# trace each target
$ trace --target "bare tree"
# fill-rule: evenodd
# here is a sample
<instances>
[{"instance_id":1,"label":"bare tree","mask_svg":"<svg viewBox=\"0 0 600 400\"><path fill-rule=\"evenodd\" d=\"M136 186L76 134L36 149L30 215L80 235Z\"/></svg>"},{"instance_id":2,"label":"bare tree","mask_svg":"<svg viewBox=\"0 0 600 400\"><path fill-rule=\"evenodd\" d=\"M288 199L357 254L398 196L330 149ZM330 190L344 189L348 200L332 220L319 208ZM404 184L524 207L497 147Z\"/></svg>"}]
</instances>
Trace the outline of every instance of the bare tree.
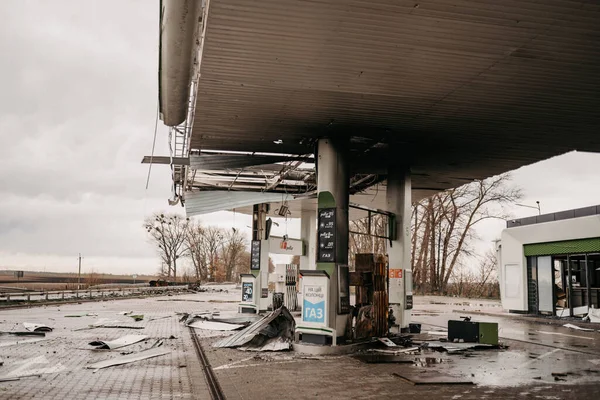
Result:
<instances>
[{"instance_id":1,"label":"bare tree","mask_svg":"<svg viewBox=\"0 0 600 400\"><path fill-rule=\"evenodd\" d=\"M247 246L247 241L240 231L232 227L231 231L225 232L220 248L220 259L224 272L224 277L225 281L230 282L233 280L233 274L237 267L242 261L243 256Z\"/></svg>"},{"instance_id":2,"label":"bare tree","mask_svg":"<svg viewBox=\"0 0 600 400\"><path fill-rule=\"evenodd\" d=\"M349 261L350 265L354 265L355 255L362 253L385 254L386 250L386 245L385 240L380 238L385 236L387 227L386 217L379 214L371 215L371 221L369 222L368 217L356 220L350 222L349 226L351 233L349 239Z\"/></svg>"},{"instance_id":3,"label":"bare tree","mask_svg":"<svg viewBox=\"0 0 600 400\"><path fill-rule=\"evenodd\" d=\"M497 274L496 256L494 250L488 250L480 259L477 268L471 268L467 265L461 263L453 270L453 274L447 288L449 294L462 297L477 298L499 298L499 286Z\"/></svg>"},{"instance_id":4,"label":"bare tree","mask_svg":"<svg viewBox=\"0 0 600 400\"><path fill-rule=\"evenodd\" d=\"M223 230L217 227L203 227L200 222L194 222L191 226L186 237L186 243L187 255L191 258L197 281L215 281L221 246L224 238Z\"/></svg>"},{"instance_id":5,"label":"bare tree","mask_svg":"<svg viewBox=\"0 0 600 400\"><path fill-rule=\"evenodd\" d=\"M177 261L184 253L186 249L184 245L187 235L189 220L177 214L166 214L158 213L146 219L144 225L149 235L150 239L157 247L158 252L165 267L168 277L172 275L174 280L177 281Z\"/></svg>"},{"instance_id":6,"label":"bare tree","mask_svg":"<svg viewBox=\"0 0 600 400\"><path fill-rule=\"evenodd\" d=\"M509 217L504 207L519 200L522 195L521 190L511 185L509 175L505 174L481 181L476 181L458 188L439 193L418 203L413 206L413 273L416 277L415 281L417 285L426 285L423 290L441 294L446 292L446 288L455 268L466 258L473 255L472 240L476 238L474 228L482 221L489 219L505 219Z\"/></svg>"}]
</instances>

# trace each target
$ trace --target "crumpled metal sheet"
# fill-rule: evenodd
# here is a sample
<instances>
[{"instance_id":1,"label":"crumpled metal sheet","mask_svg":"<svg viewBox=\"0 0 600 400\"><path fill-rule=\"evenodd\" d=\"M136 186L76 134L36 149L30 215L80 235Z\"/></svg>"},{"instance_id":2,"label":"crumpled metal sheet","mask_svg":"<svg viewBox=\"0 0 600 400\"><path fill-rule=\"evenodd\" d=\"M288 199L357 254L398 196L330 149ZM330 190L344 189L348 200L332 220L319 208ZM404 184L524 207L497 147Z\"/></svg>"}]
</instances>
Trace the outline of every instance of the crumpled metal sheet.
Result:
<instances>
[{"instance_id":1,"label":"crumpled metal sheet","mask_svg":"<svg viewBox=\"0 0 600 400\"><path fill-rule=\"evenodd\" d=\"M285 306L283 306L260 319L241 331L214 344L213 347L239 347L244 346L245 350L253 349L259 351L266 350L280 350L289 349L294 337L295 323L294 319Z\"/></svg>"},{"instance_id":2,"label":"crumpled metal sheet","mask_svg":"<svg viewBox=\"0 0 600 400\"><path fill-rule=\"evenodd\" d=\"M266 351L279 351L290 350L292 346L292 343L284 338L275 338L270 340L269 340L262 346L243 346L238 348L239 350L246 351L257 351L261 352Z\"/></svg>"},{"instance_id":3,"label":"crumpled metal sheet","mask_svg":"<svg viewBox=\"0 0 600 400\"><path fill-rule=\"evenodd\" d=\"M115 340L109 341L93 341L88 344L93 346L97 349L115 349L123 347L140 342L145 340L149 337L145 335L126 335Z\"/></svg>"},{"instance_id":4,"label":"crumpled metal sheet","mask_svg":"<svg viewBox=\"0 0 600 400\"><path fill-rule=\"evenodd\" d=\"M244 325L227 323L201 319L197 319L185 325L197 329L201 329L221 331L230 331L239 329L244 327Z\"/></svg>"},{"instance_id":5,"label":"crumpled metal sheet","mask_svg":"<svg viewBox=\"0 0 600 400\"><path fill-rule=\"evenodd\" d=\"M162 347L151 348L151 349L123 356L94 363L85 367L87 368L96 370L113 366L125 364L135 362L146 359L161 356L170 353L170 350Z\"/></svg>"},{"instance_id":6,"label":"crumpled metal sheet","mask_svg":"<svg viewBox=\"0 0 600 400\"><path fill-rule=\"evenodd\" d=\"M450 353L464 351L470 349L489 349L498 348L498 346L488 344L476 343L444 342L434 341L431 341L423 343L422 347L434 349L442 349Z\"/></svg>"}]
</instances>

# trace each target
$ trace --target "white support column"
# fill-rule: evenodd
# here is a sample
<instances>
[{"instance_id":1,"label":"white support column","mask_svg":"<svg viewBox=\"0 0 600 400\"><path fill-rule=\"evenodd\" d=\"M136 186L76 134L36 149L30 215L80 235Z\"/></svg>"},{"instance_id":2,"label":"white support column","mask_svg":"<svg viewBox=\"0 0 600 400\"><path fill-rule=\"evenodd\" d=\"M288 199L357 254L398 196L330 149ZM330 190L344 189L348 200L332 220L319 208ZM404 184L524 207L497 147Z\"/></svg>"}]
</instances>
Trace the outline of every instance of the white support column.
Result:
<instances>
[{"instance_id":1,"label":"white support column","mask_svg":"<svg viewBox=\"0 0 600 400\"><path fill-rule=\"evenodd\" d=\"M338 315L338 286L337 265L348 265L349 229L349 217L348 213L349 195L348 144L348 140L323 138L318 140L317 157L317 170L318 206L319 210L334 208L335 212L335 262L327 262L319 260L318 253L322 250L317 247L317 270L324 270L330 275L329 307L328 311L329 319L328 326L336 332L338 337L344 336L348 319L348 314ZM319 237L316 245L319 247Z\"/></svg>"},{"instance_id":2,"label":"white support column","mask_svg":"<svg viewBox=\"0 0 600 400\"><path fill-rule=\"evenodd\" d=\"M260 270L251 270L251 272L256 278L256 292L257 305L259 312L266 311L269 303L267 290L267 297L262 297L265 293L264 289L268 289L268 269L269 249L268 242L266 239L266 219L268 204L259 204L254 205L253 216L253 220L252 229L253 227L252 239L261 241L260 254Z\"/></svg>"},{"instance_id":3,"label":"white support column","mask_svg":"<svg viewBox=\"0 0 600 400\"><path fill-rule=\"evenodd\" d=\"M389 283L389 302L399 328L407 328L410 321L412 306L412 277L411 254L411 180L410 173L406 167L398 166L388 167L387 194L386 198L388 211L395 214L395 228L396 238L388 246L390 276Z\"/></svg>"},{"instance_id":4,"label":"white support column","mask_svg":"<svg viewBox=\"0 0 600 400\"><path fill-rule=\"evenodd\" d=\"M305 245L305 255L300 257L300 270L316 270L316 211L301 211L301 238Z\"/></svg>"}]
</instances>

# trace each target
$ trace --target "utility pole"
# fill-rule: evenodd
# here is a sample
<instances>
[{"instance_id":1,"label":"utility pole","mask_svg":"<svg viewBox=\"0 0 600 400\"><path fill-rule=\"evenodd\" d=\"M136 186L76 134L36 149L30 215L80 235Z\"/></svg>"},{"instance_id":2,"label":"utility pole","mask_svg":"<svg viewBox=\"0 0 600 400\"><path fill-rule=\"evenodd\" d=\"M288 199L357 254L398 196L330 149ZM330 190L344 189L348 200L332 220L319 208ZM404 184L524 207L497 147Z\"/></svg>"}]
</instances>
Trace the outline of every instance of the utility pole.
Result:
<instances>
[{"instance_id":1,"label":"utility pole","mask_svg":"<svg viewBox=\"0 0 600 400\"><path fill-rule=\"evenodd\" d=\"M79 253L78 262L78 281L77 290L80 290L81 278L81 259L82 261L81 253Z\"/></svg>"}]
</instances>

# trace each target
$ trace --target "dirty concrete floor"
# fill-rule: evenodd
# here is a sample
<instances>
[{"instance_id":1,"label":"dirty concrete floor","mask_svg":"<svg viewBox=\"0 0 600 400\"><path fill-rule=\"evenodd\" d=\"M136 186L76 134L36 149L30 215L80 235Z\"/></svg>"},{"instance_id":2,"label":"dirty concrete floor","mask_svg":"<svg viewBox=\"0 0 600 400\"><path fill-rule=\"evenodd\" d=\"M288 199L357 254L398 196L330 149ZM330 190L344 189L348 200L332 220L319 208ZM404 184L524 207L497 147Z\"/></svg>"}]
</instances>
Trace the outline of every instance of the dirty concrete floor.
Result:
<instances>
[{"instance_id":1,"label":"dirty concrete floor","mask_svg":"<svg viewBox=\"0 0 600 400\"><path fill-rule=\"evenodd\" d=\"M505 350L468 351L463 354L449 354L430 351L412 356L413 364L367 364L349 356L313 357L288 352L255 354L232 349L215 349L210 345L225 334L195 329L227 399L295 399L325 397L334 399L351 398L372 399L426 396L432 399L479 399L532 398L545 399L598 398L600 394L600 332L582 332L525 318L506 317L494 309L494 316L471 314L475 320L499 322L501 341L509 347ZM174 312L196 312L217 309L224 315L235 312L239 289L226 293L204 293L156 298L122 300L6 311L0 312L0 331L16 330L16 324L26 321L50 324L56 328L45 341L4 346L15 337L0 336L0 356L5 362L0 368L0 377L16 370L42 369L43 374L11 382L0 382L0 399L54 398L59 399L178 399L210 398L199 362L192 345L190 332L180 324ZM447 320L471 313L477 310L444 298L441 305L427 298L416 298L414 322L423 323L423 332L447 325ZM169 338L172 334L177 339L165 339L165 344L171 351L168 355L96 371L84 368L89 363L117 356L123 350L138 350L148 347L158 338ZM109 352L93 352L86 343L98 339L114 339L127 334L144 334L151 337L149 341ZM412 385L393 375L448 376L473 381L475 385ZM144 326L143 330L100 329L73 331L91 323L99 318L115 318L134 325ZM146 315L145 319L138 323L116 312L129 310ZM98 316L69 318L64 315L95 312ZM498 308L492 304L478 307L488 309Z\"/></svg>"}]
</instances>

